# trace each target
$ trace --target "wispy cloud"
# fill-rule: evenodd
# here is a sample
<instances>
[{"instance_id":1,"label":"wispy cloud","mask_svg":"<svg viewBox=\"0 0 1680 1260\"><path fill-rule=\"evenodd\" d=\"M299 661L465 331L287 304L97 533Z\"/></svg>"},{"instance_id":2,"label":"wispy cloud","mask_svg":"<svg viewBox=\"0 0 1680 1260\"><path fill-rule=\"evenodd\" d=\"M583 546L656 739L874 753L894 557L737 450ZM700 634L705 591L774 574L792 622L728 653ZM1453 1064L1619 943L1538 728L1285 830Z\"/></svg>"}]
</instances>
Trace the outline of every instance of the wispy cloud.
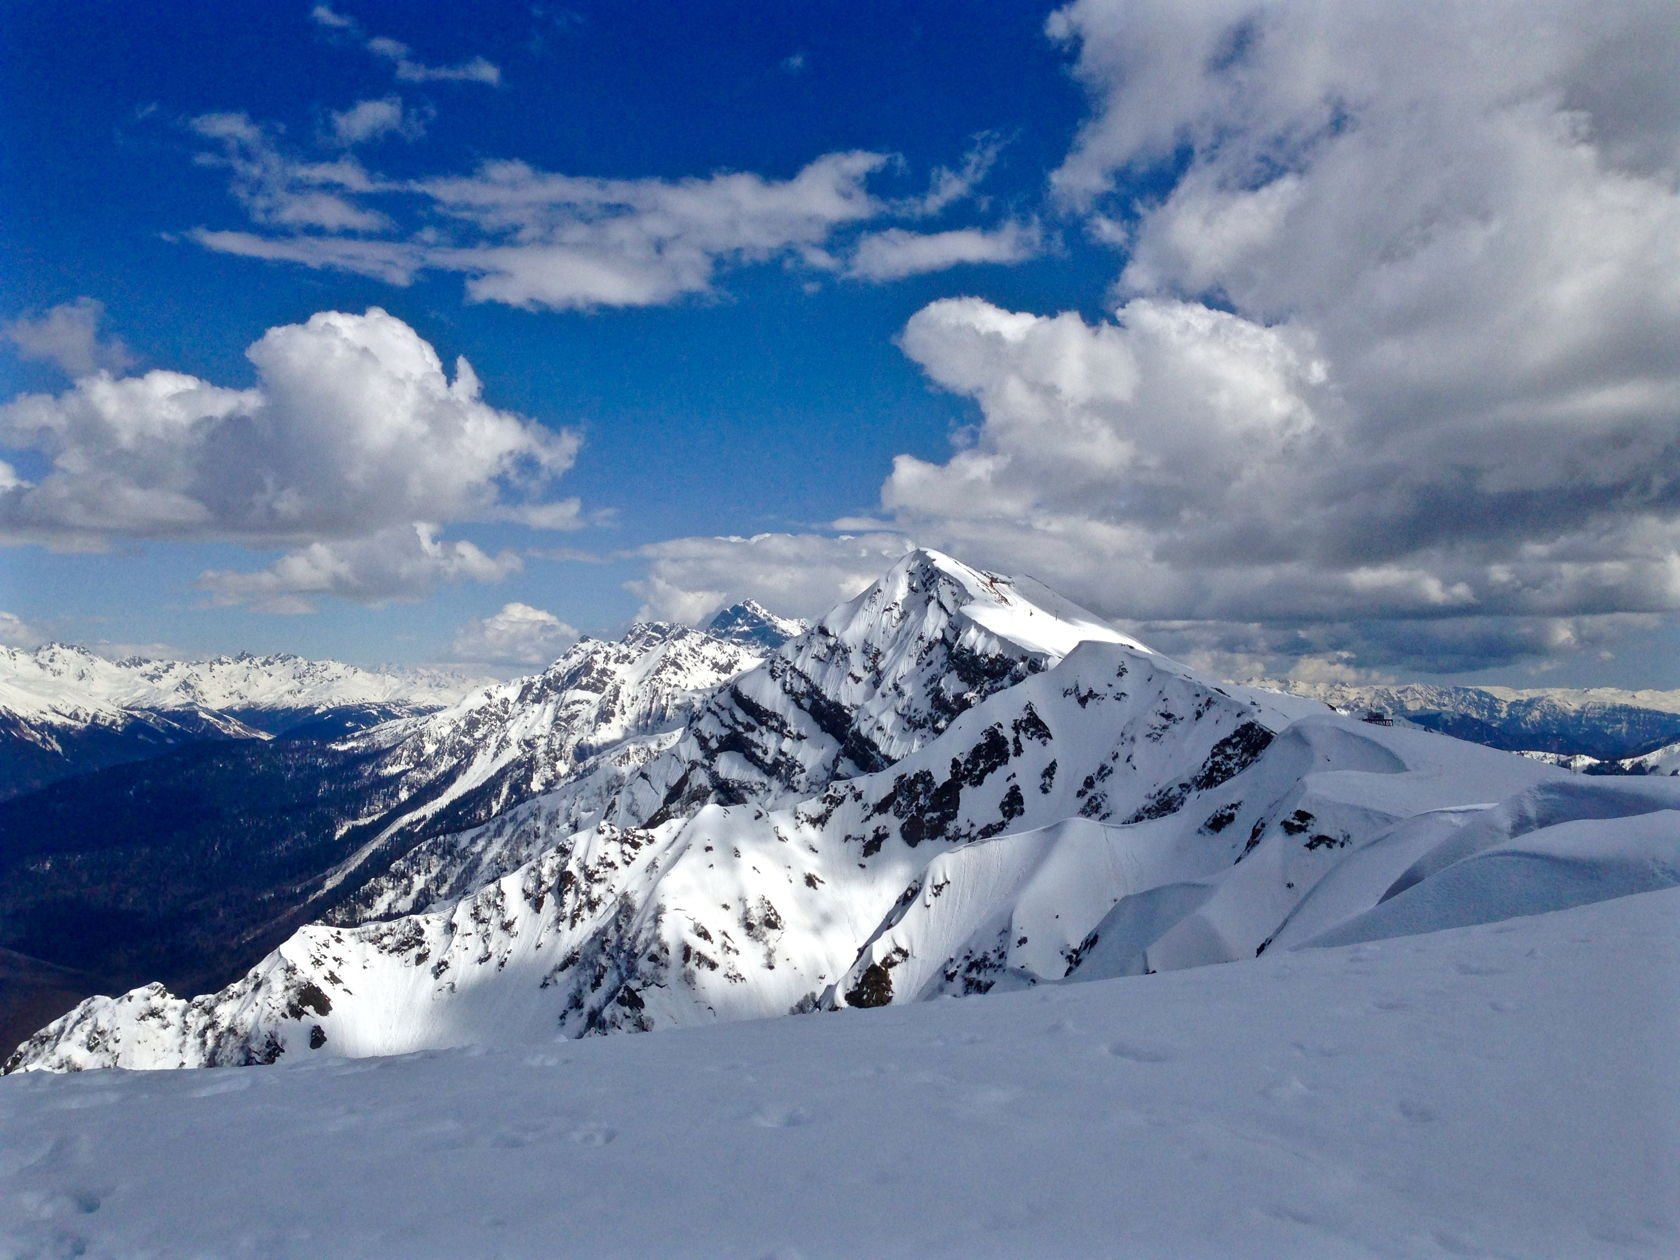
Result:
<instances>
[{"instance_id":1,"label":"wispy cloud","mask_svg":"<svg viewBox=\"0 0 1680 1260\"><path fill-rule=\"evenodd\" d=\"M1008 222L994 229L964 228L924 234L895 227L860 237L847 270L851 277L878 282L889 281L913 275L935 272L966 264L1014 264L1035 256L1042 247L1042 234L1037 224Z\"/></svg>"},{"instance_id":2,"label":"wispy cloud","mask_svg":"<svg viewBox=\"0 0 1680 1260\"><path fill-rule=\"evenodd\" d=\"M226 168L231 174L230 189L257 224L294 229L318 228L331 232L368 232L389 229L394 225L385 214L360 204L354 198L375 192L374 182L356 158L345 154L329 161L305 161L283 152L273 135L241 112L218 112L197 116L188 122L192 131L216 146L195 156L199 165Z\"/></svg>"},{"instance_id":3,"label":"wispy cloud","mask_svg":"<svg viewBox=\"0 0 1680 1260\"><path fill-rule=\"evenodd\" d=\"M685 179L603 179L547 173L517 161L488 162L468 175L397 183L375 180L351 157L318 163L285 155L265 132L239 114L195 119L195 128L221 145L207 160L233 171L233 193L260 225L294 230L276 234L197 228L184 235L218 252L364 274L401 286L425 270L465 275L469 298L529 308L579 309L657 305L712 291L719 268L810 256L841 230L883 213L866 182L888 159L873 153L837 153L818 158L786 180L735 171ZM432 230L394 239L389 215L349 196L350 191L419 205Z\"/></svg>"},{"instance_id":4,"label":"wispy cloud","mask_svg":"<svg viewBox=\"0 0 1680 1260\"><path fill-rule=\"evenodd\" d=\"M197 160L229 170L231 191L261 231L199 227L182 234L204 247L224 253L362 274L403 286L425 271L461 274L470 299L527 308L568 309L653 306L714 292L722 270L774 262L880 282L968 263L1014 264L1037 254L1043 242L1037 223L1016 221L931 232L894 228L862 232L871 223L926 219L969 197L996 157L997 142L982 137L958 169L938 172L926 193L907 199L885 198L872 191L871 180L900 164L890 155L858 151L823 154L785 179L734 170L684 178L597 178L542 170L519 160L487 161L465 174L394 180L377 176L346 152L323 162L285 149L280 137L241 114L224 112L192 119L192 130L217 146ZM332 116L335 143L346 145L409 125L400 101L392 96Z\"/></svg>"},{"instance_id":5,"label":"wispy cloud","mask_svg":"<svg viewBox=\"0 0 1680 1260\"><path fill-rule=\"evenodd\" d=\"M952 206L974 197L1009 142L1009 138L995 132L984 132L976 135L961 162L955 167L940 167L935 170L925 193L902 204L902 209L907 213L921 217L937 216Z\"/></svg>"},{"instance_id":6,"label":"wispy cloud","mask_svg":"<svg viewBox=\"0 0 1680 1260\"><path fill-rule=\"evenodd\" d=\"M454 64L432 65L415 59L410 45L389 37L369 34L359 21L324 4L318 4L311 11L311 19L323 29L358 43L367 51L391 64L394 75L399 81L415 83L465 82L496 86L502 81L500 68L482 56L472 56Z\"/></svg>"},{"instance_id":7,"label":"wispy cloud","mask_svg":"<svg viewBox=\"0 0 1680 1260\"><path fill-rule=\"evenodd\" d=\"M394 241L312 235L266 236L249 232L195 228L181 235L214 252L262 260L287 262L319 270L337 270L371 277L399 287L410 285L418 272L429 265L429 251L423 246Z\"/></svg>"},{"instance_id":8,"label":"wispy cloud","mask_svg":"<svg viewBox=\"0 0 1680 1260\"><path fill-rule=\"evenodd\" d=\"M343 111L329 111L325 130L328 140L337 146L347 148L392 137L410 141L419 139L425 132L426 117L423 111L406 108L400 96L390 95L385 97L358 101Z\"/></svg>"},{"instance_id":9,"label":"wispy cloud","mask_svg":"<svg viewBox=\"0 0 1680 1260\"><path fill-rule=\"evenodd\" d=\"M528 307L569 308L654 305L710 290L718 266L771 260L826 242L836 229L880 213L865 182L887 159L872 153L837 153L818 158L785 181L736 171L682 180L581 178L538 171L521 162L488 163L468 177L426 181L416 187L436 210L472 232L471 246L429 250L428 265L469 273L469 297Z\"/></svg>"}]
</instances>

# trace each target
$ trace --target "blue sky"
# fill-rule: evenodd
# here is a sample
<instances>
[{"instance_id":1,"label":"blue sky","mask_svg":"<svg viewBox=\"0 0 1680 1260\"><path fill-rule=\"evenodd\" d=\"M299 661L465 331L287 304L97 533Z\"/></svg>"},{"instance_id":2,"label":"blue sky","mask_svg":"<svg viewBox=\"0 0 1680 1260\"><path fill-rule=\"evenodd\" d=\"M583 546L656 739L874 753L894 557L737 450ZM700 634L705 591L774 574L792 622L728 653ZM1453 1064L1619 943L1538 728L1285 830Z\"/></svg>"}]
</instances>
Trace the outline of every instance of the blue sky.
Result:
<instances>
[{"instance_id":1,"label":"blue sky","mask_svg":"<svg viewBox=\"0 0 1680 1260\"><path fill-rule=\"evenodd\" d=\"M640 614L695 619L741 594L805 616L848 594L912 541L1048 580L1162 646L1223 671L1680 687L1674 611L1680 604L1680 406L1676 101L1660 56L1677 34L1671 6L1551 4L1535 40L1506 47L1511 14L1496 5L1385 13L1265 4L622 5L370 5L13 6L0 56L0 440L1 632L20 646L49 637L196 654L242 648L515 670Z\"/></svg>"}]
</instances>

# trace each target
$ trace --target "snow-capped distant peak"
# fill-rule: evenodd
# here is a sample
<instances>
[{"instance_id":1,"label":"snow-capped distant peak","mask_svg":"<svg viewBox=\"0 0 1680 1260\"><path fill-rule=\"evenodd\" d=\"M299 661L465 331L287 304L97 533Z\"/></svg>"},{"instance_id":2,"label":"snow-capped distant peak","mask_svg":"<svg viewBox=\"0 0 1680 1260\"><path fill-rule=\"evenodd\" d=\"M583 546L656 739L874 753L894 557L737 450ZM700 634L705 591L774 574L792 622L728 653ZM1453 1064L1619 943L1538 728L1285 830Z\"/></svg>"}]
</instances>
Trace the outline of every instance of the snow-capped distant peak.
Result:
<instances>
[{"instance_id":1,"label":"snow-capped distant peak","mask_svg":"<svg viewBox=\"0 0 1680 1260\"><path fill-rule=\"evenodd\" d=\"M28 719L82 721L132 710L235 710L252 708L301 709L363 703L391 703L435 707L455 702L481 685L481 681L435 671L369 670L333 661L312 661L290 654L259 656L243 653L198 661L150 660L138 657L114 662L76 644L50 643L32 652L0 647L0 707Z\"/></svg>"},{"instance_id":2,"label":"snow-capped distant peak","mask_svg":"<svg viewBox=\"0 0 1680 1260\"><path fill-rule=\"evenodd\" d=\"M752 599L747 599L722 609L711 618L704 628L711 636L747 646L773 650L808 630L807 623L796 619L780 617Z\"/></svg>"}]
</instances>

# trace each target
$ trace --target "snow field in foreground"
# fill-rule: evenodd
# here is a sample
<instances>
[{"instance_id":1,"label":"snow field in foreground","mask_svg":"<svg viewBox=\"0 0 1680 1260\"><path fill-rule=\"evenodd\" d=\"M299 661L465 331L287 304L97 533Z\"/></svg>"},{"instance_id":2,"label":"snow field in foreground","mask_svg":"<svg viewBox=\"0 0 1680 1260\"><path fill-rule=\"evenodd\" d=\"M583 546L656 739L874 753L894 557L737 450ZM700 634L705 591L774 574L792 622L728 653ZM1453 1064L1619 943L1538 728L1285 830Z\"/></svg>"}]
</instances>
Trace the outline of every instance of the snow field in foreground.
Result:
<instances>
[{"instance_id":1,"label":"snow field in foreground","mask_svg":"<svg viewBox=\"0 0 1680 1260\"><path fill-rule=\"evenodd\" d=\"M1680 889L1477 927L1137 978L1043 987L1031 992L487 1052L459 1051L248 1070L11 1076L0 1081L0 1254L124 1256L736 1255L1523 1256L1676 1255L1680 1238Z\"/></svg>"}]
</instances>

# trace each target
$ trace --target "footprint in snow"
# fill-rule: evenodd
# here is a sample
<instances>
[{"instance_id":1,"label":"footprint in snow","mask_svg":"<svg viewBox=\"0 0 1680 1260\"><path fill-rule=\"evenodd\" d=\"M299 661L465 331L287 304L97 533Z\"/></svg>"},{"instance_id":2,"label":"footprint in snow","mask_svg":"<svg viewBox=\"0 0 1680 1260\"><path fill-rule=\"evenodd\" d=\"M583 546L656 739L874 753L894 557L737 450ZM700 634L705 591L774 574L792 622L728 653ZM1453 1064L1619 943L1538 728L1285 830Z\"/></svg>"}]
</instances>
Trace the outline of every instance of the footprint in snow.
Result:
<instances>
[{"instance_id":1,"label":"footprint in snow","mask_svg":"<svg viewBox=\"0 0 1680 1260\"><path fill-rule=\"evenodd\" d=\"M800 1127L812 1123L814 1118L808 1109L796 1106L791 1108L764 1108L753 1115L752 1122L756 1125L767 1128L781 1128Z\"/></svg>"},{"instance_id":2,"label":"footprint in snow","mask_svg":"<svg viewBox=\"0 0 1680 1260\"><path fill-rule=\"evenodd\" d=\"M1405 1119L1416 1124L1426 1124L1434 1122L1437 1118L1437 1114L1434 1109L1423 1103L1407 1099L1402 1099L1397 1106L1398 1113Z\"/></svg>"},{"instance_id":3,"label":"footprint in snow","mask_svg":"<svg viewBox=\"0 0 1680 1260\"><path fill-rule=\"evenodd\" d=\"M1293 1041L1290 1046L1298 1055L1329 1059L1344 1057L1350 1052L1344 1044L1332 1043L1311 1044L1303 1041Z\"/></svg>"},{"instance_id":4,"label":"footprint in snow","mask_svg":"<svg viewBox=\"0 0 1680 1260\"><path fill-rule=\"evenodd\" d=\"M617 1136L616 1130L607 1125L596 1122L587 1122L569 1131L567 1137L574 1143L585 1146L600 1147L611 1143Z\"/></svg>"},{"instance_id":5,"label":"footprint in snow","mask_svg":"<svg viewBox=\"0 0 1680 1260\"><path fill-rule=\"evenodd\" d=\"M491 1146L503 1149L521 1149L531 1144L532 1140L543 1132L544 1126L528 1122L502 1126L488 1139Z\"/></svg>"},{"instance_id":6,"label":"footprint in snow","mask_svg":"<svg viewBox=\"0 0 1680 1260\"><path fill-rule=\"evenodd\" d=\"M1263 1091L1266 1097L1277 1102L1294 1102L1309 1096L1313 1091L1299 1077L1293 1075L1273 1084Z\"/></svg>"},{"instance_id":7,"label":"footprint in snow","mask_svg":"<svg viewBox=\"0 0 1680 1260\"><path fill-rule=\"evenodd\" d=\"M1455 965L1455 970L1458 974L1466 976L1485 976L1500 975L1505 973L1505 968L1496 966L1466 963L1459 963Z\"/></svg>"},{"instance_id":8,"label":"footprint in snow","mask_svg":"<svg viewBox=\"0 0 1680 1260\"><path fill-rule=\"evenodd\" d=\"M1169 1062L1175 1057L1167 1050L1121 1041L1117 1041L1109 1044L1107 1050L1111 1056L1131 1062L1153 1064Z\"/></svg>"},{"instance_id":9,"label":"footprint in snow","mask_svg":"<svg viewBox=\"0 0 1680 1260\"><path fill-rule=\"evenodd\" d=\"M86 1189L63 1192L52 1190L35 1190L16 1195L15 1201L32 1219L47 1221L78 1215L90 1215L97 1212L102 1205L102 1196ZM68 1254L82 1254L78 1250Z\"/></svg>"},{"instance_id":10,"label":"footprint in snow","mask_svg":"<svg viewBox=\"0 0 1680 1260\"><path fill-rule=\"evenodd\" d=\"M211 1072L206 1074L216 1078L210 1083L192 1091L191 1096L195 1098L207 1098L225 1094L244 1091L251 1087L254 1074L245 1069L227 1069L220 1072Z\"/></svg>"}]
</instances>

